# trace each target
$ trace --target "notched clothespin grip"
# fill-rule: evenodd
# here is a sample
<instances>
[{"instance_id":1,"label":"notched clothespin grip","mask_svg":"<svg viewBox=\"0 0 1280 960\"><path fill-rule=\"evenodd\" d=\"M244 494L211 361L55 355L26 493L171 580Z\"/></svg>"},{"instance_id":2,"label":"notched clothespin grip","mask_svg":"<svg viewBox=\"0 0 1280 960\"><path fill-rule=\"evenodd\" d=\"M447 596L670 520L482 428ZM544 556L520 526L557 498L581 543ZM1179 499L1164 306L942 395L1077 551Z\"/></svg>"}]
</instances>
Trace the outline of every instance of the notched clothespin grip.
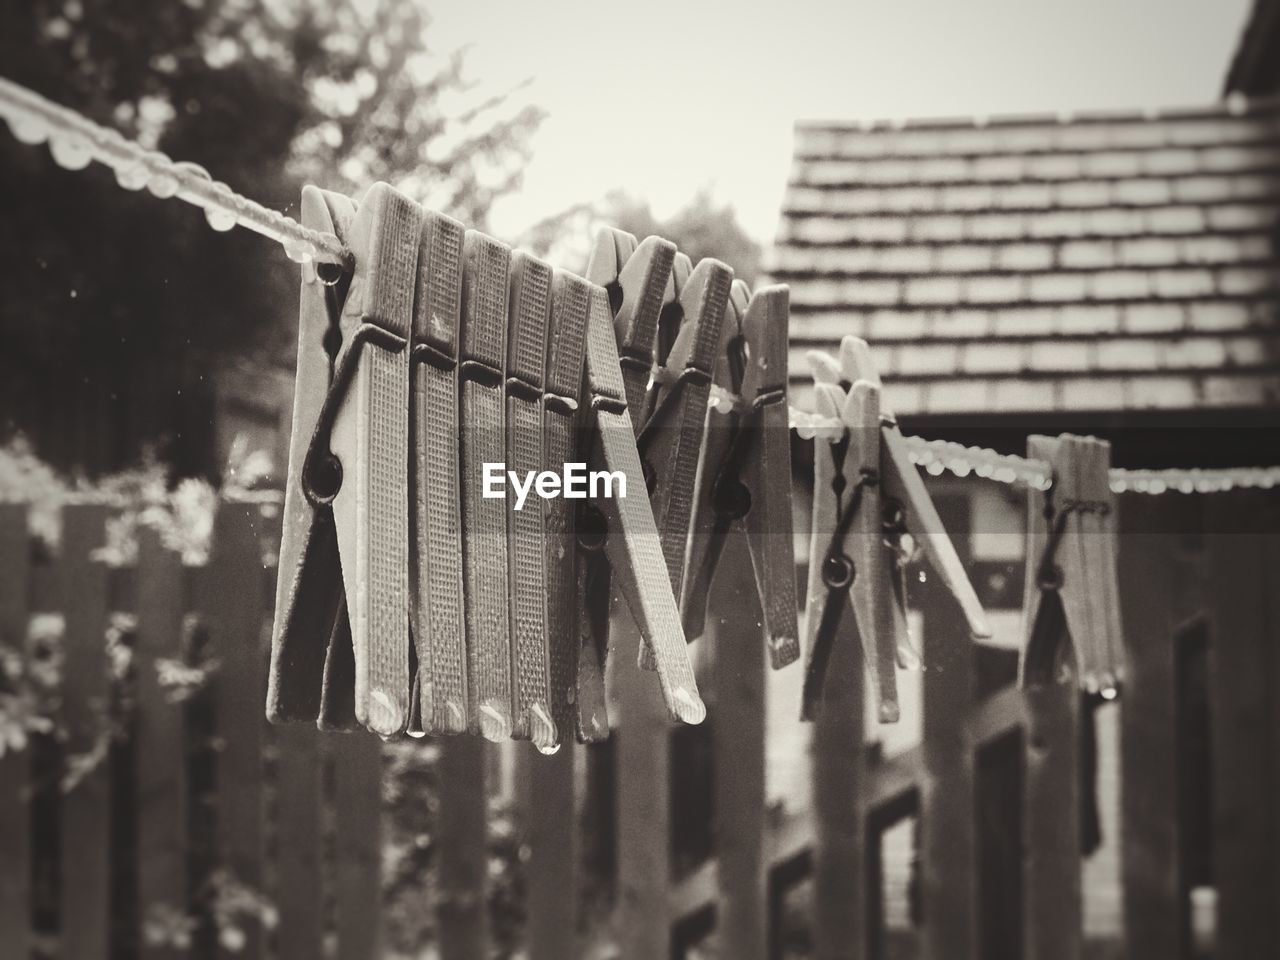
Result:
<instances>
[{"instance_id":1,"label":"notched clothespin grip","mask_svg":"<svg viewBox=\"0 0 1280 960\"><path fill-rule=\"evenodd\" d=\"M468 682L463 600L458 361L461 320L461 279L464 226L443 214L426 212L419 250L417 299L414 307L411 358L413 462L412 467L413 546L410 566L414 646L417 658L416 697L418 732L453 735L468 730Z\"/></svg>"},{"instance_id":2,"label":"notched clothespin grip","mask_svg":"<svg viewBox=\"0 0 1280 960\"><path fill-rule=\"evenodd\" d=\"M531 740L544 755L557 751L561 736L552 714L550 684L550 648L547 617L547 533L538 500L519 504L515 498L507 497L507 518L513 699L513 738ZM552 270L547 263L518 251L511 261L506 389L506 465L520 477L532 476L545 469L544 395L551 302Z\"/></svg>"},{"instance_id":3,"label":"notched clothespin grip","mask_svg":"<svg viewBox=\"0 0 1280 960\"><path fill-rule=\"evenodd\" d=\"M513 729L512 708L506 504L502 498L483 498L484 464L505 461L504 374L508 317L508 291L511 250L504 244L477 231L467 231L464 243L461 355L460 379L461 383L464 593L469 678L473 731L496 743L510 738Z\"/></svg>"},{"instance_id":4,"label":"notched clothespin grip","mask_svg":"<svg viewBox=\"0 0 1280 960\"><path fill-rule=\"evenodd\" d=\"M691 641L704 633L710 587L728 535L736 523L744 527L761 605L765 638L774 670L799 658L799 640L791 502L790 436L787 399L788 368L789 289L784 285L767 286L751 294L745 282L735 280L724 320L714 383L719 392L709 412L703 461L700 467L685 583L681 598L686 634Z\"/></svg>"},{"instance_id":5,"label":"notched clothespin grip","mask_svg":"<svg viewBox=\"0 0 1280 960\"><path fill-rule=\"evenodd\" d=\"M1125 671L1118 584L1116 498L1109 483L1110 443L1096 438L1065 435L1056 438L1034 435L1028 438L1028 456L1051 464L1053 483L1047 491L1029 491L1027 561L1024 600L1023 647L1019 678L1024 686L1046 685L1069 677L1071 651L1080 688L1109 700L1116 696Z\"/></svg>"},{"instance_id":6,"label":"notched clothespin grip","mask_svg":"<svg viewBox=\"0 0 1280 960\"><path fill-rule=\"evenodd\" d=\"M879 693L881 722L894 722L898 715L893 665L912 666L920 661L907 630L905 567L918 547L961 610L973 637L988 637L992 634L976 594L908 452L894 416L882 402L880 379L866 341L847 336L842 342L838 361L821 354L811 354L821 414L843 420L846 438L852 430L869 431L878 440L873 464L870 441L852 446L860 456L840 473L838 462L815 487L814 535L811 547L809 603L818 601L838 583L840 568L833 547L824 546L832 523L842 519L841 509L824 486L830 480L846 485L855 474L872 468L877 482L869 484L862 509L871 511L880 532L879 544L883 557L867 556L864 561L885 572L872 581L871 598L861 605L855 579L861 575L855 559L853 604L870 671ZM811 666L820 666L823 647L830 643L825 620L810 606L807 627ZM812 714L820 687L821 669L806 676L805 714ZM846 403L859 380L868 383L867 402ZM838 438L829 445L837 462L846 457L838 451L845 438ZM817 443L817 466L826 469L824 443ZM889 622L887 627L879 605L887 600ZM882 632L869 639L863 624ZM872 406L877 412L873 423L866 411Z\"/></svg>"},{"instance_id":7,"label":"notched clothespin grip","mask_svg":"<svg viewBox=\"0 0 1280 960\"><path fill-rule=\"evenodd\" d=\"M561 740L576 728L577 673L582 644L576 571L577 551L574 501L562 496L541 500L546 558L546 627L549 649L549 688L551 715ZM552 465L573 462L578 445L576 429L583 381L585 339L592 286L584 279L557 269L552 279L550 331L547 340L546 380L542 403L542 432L546 462ZM587 715L587 728L594 730L598 725ZM602 732L607 736L608 726L605 718ZM600 702L604 697L601 677Z\"/></svg>"}]
</instances>

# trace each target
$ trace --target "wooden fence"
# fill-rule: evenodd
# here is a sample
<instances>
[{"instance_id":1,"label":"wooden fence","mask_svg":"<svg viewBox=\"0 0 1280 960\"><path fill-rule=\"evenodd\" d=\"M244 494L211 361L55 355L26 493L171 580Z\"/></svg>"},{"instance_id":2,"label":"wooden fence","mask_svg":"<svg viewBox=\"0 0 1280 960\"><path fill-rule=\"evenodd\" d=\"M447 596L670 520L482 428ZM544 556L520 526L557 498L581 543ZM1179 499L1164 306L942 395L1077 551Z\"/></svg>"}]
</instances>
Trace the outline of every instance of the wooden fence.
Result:
<instances>
[{"instance_id":1,"label":"wooden fence","mask_svg":"<svg viewBox=\"0 0 1280 960\"><path fill-rule=\"evenodd\" d=\"M1011 659L985 660L934 582L912 585L924 622L923 726L920 745L891 757L865 746L862 667L852 632L837 646L822 717L811 732L812 799L801 813L779 814L766 798L766 665L746 557L730 548L715 594L705 685L711 712L704 732L672 731L651 676L638 673L623 630L616 652L617 730L607 746L568 746L553 758L508 749L524 847L524 948L532 960L607 956L610 942L626 957L839 958L916 956L948 960L1082 957L1081 700L1069 686L1027 693L1012 686ZM378 957L380 750L373 738L317 734L308 727L271 728L262 722L266 642L275 573L261 558L274 533L253 506L229 504L219 510L209 564L187 569L149 533L142 536L136 568L110 570L88 558L103 537L104 509L68 506L56 561L33 562L22 507L0 506L0 636L11 645L25 643L33 613L63 613L60 721L65 736L0 758L0 938L5 957L24 958L36 947L63 958L194 956ZM1257 960L1280 941L1280 510L1268 493L1122 498L1121 582L1130 665L1121 701L1121 820L1125 941L1116 955L1169 960L1192 957L1190 896L1203 840L1218 897L1214 957ZM494 748L471 738L451 738L440 745L435 901L439 956L487 957L493 950L487 798L496 790ZM131 611L133 702L121 710L129 735L68 791L47 775L98 742L111 683L103 628L117 611ZM912 937L905 947L886 933L881 835L906 816L919 825ZM274 929L249 921L221 945L207 905L209 878L217 873L268 897L279 914ZM1211 829L1205 841L1193 827L1193 691L1196 663L1206 663ZM190 952L150 941L145 933L158 904L199 920ZM162 676L167 663L216 659L209 681L179 705ZM969 522L964 498L939 497L945 521L963 551Z\"/></svg>"}]
</instances>

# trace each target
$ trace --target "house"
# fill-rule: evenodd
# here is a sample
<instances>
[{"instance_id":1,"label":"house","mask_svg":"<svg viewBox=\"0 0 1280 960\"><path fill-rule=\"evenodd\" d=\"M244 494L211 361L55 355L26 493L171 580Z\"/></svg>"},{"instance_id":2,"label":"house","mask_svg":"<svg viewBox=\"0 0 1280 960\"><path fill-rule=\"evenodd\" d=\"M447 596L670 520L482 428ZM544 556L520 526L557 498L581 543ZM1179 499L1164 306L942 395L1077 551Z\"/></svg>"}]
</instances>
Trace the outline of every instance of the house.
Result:
<instances>
[{"instance_id":1,"label":"house","mask_svg":"<svg viewBox=\"0 0 1280 960\"><path fill-rule=\"evenodd\" d=\"M907 432L1024 454L1027 434L1087 433L1110 438L1118 467L1280 463L1280 103L1280 4L1259 0L1232 67L1224 101L1208 107L1145 112L870 122L808 122L797 125L793 164L775 245L765 264L772 279L791 285L791 391L794 404L812 403L808 350L832 352L849 333L869 340L884 380L884 398ZM1020 630L1024 497L996 483L937 479L932 489L969 500L971 575L996 626L996 639L978 658L993 683L1011 682ZM1112 939L1122 923L1117 847L1118 706L1109 704L1094 710L1101 844L1084 862L1086 934ZM907 932L912 832L907 823L885 835L886 922ZM1190 867L1197 928L1211 928L1213 899L1206 856ZM920 717L908 708L900 728L867 726L889 754L918 741ZM1208 786L1186 808L1207 818ZM803 781L803 764L791 761L790 784ZM783 766L796 753L782 744L776 752ZM778 785L780 799L794 793L791 785ZM773 692L791 697L780 679ZM1202 752L1187 762L1208 763Z\"/></svg>"}]
</instances>

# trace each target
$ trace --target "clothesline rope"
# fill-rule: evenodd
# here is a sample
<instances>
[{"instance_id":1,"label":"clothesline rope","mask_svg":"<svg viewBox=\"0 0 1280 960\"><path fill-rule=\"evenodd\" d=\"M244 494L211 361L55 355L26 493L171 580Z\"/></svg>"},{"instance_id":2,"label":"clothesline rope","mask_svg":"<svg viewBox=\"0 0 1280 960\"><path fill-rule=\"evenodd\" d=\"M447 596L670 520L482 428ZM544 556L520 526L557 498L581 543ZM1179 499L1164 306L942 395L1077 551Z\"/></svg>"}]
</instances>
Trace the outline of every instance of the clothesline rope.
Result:
<instances>
[{"instance_id":1,"label":"clothesline rope","mask_svg":"<svg viewBox=\"0 0 1280 960\"><path fill-rule=\"evenodd\" d=\"M210 227L220 232L242 225L280 244L291 261L302 262L350 263L350 253L334 234L312 230L285 215L238 194L193 163L175 161L159 151L150 150L124 136L7 79L0 77L0 113L16 139L31 146L47 142L54 161L68 170L82 170L95 160L111 168L121 188L134 191L145 188L160 199L176 198L203 209ZM974 475L1000 482L1046 490L1052 483L1051 469L1045 462L952 442L911 436L905 438L912 460L933 476L948 472L960 477ZM1280 466L1224 469L1111 470L1111 486L1114 492L1163 493L1169 491L1204 493L1244 488L1271 488L1280 484ZM791 425L802 437L811 438L843 429L839 422L791 407Z\"/></svg>"}]
</instances>

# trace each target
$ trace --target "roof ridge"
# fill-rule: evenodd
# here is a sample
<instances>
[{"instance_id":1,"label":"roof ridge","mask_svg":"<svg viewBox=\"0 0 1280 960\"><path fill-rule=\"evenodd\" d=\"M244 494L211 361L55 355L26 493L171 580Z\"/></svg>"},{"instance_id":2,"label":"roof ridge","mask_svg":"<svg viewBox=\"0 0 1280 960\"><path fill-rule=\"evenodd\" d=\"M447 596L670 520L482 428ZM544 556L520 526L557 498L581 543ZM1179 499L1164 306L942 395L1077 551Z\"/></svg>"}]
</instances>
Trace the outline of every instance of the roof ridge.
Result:
<instances>
[{"instance_id":1,"label":"roof ridge","mask_svg":"<svg viewBox=\"0 0 1280 960\"><path fill-rule=\"evenodd\" d=\"M989 127L1037 126L1078 124L1151 122L1249 117L1280 112L1280 95L1250 97L1240 93L1233 93L1213 103L1199 105L1150 109L1084 110L1071 110L1037 113L1011 112L1007 114L937 117L879 118L834 120L804 119L796 121L795 128L807 130L838 130L842 132L877 134L917 130L977 129Z\"/></svg>"}]
</instances>

